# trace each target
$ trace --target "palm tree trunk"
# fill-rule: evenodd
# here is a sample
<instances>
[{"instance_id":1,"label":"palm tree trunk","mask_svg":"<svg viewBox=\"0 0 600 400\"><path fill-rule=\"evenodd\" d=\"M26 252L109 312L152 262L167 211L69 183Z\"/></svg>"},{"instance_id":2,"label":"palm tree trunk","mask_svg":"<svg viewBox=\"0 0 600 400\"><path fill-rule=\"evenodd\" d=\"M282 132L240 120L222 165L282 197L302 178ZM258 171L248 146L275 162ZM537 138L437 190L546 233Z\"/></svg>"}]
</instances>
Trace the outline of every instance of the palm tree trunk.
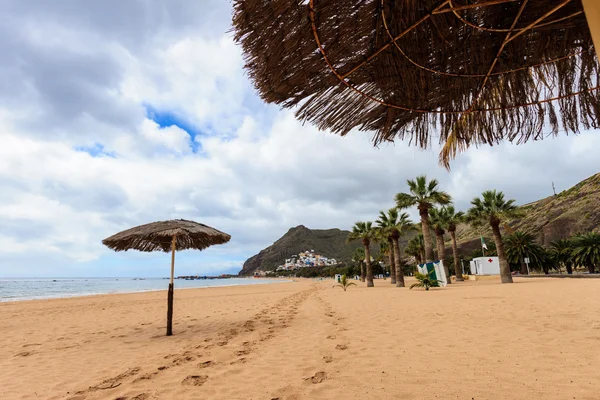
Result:
<instances>
[{"instance_id":1,"label":"palm tree trunk","mask_svg":"<svg viewBox=\"0 0 600 400\"><path fill-rule=\"evenodd\" d=\"M445 250L443 234L440 234L436 232L436 241L438 257L440 261L442 261L443 266L444 268L444 272L446 276L447 280L447 284L451 284L451 277L449 269L445 262Z\"/></svg>"},{"instance_id":2,"label":"palm tree trunk","mask_svg":"<svg viewBox=\"0 0 600 400\"><path fill-rule=\"evenodd\" d=\"M365 282L365 270L364 261L361 261L360 263L361 275L360 280L361 282Z\"/></svg>"},{"instance_id":3,"label":"palm tree trunk","mask_svg":"<svg viewBox=\"0 0 600 400\"><path fill-rule=\"evenodd\" d=\"M590 263L588 265L588 270L590 274L594 274L595 272L595 268L594 264Z\"/></svg>"},{"instance_id":4,"label":"palm tree trunk","mask_svg":"<svg viewBox=\"0 0 600 400\"><path fill-rule=\"evenodd\" d=\"M459 264L458 250L457 247L455 231L451 230L450 233L452 241L452 247L454 263L456 277L456 281L463 281L461 264Z\"/></svg>"},{"instance_id":5,"label":"palm tree trunk","mask_svg":"<svg viewBox=\"0 0 600 400\"><path fill-rule=\"evenodd\" d=\"M395 260L396 274L396 287L405 287L405 283L403 271L403 264L400 255L399 238L393 238L393 244Z\"/></svg>"},{"instance_id":6,"label":"palm tree trunk","mask_svg":"<svg viewBox=\"0 0 600 400\"><path fill-rule=\"evenodd\" d=\"M520 273L523 275L528 275L528 272L526 262L525 264L524 260L523 258L521 262Z\"/></svg>"},{"instance_id":7,"label":"palm tree trunk","mask_svg":"<svg viewBox=\"0 0 600 400\"><path fill-rule=\"evenodd\" d=\"M388 239L389 247L389 258L390 272L391 284L396 284L396 272L395 261L395 257L394 253L395 253L392 239Z\"/></svg>"},{"instance_id":8,"label":"palm tree trunk","mask_svg":"<svg viewBox=\"0 0 600 400\"><path fill-rule=\"evenodd\" d=\"M424 241L425 253L425 261L430 262L434 261L433 246L431 238L429 220L428 210L426 208L425 210L419 209L421 220Z\"/></svg>"},{"instance_id":9,"label":"palm tree trunk","mask_svg":"<svg viewBox=\"0 0 600 400\"><path fill-rule=\"evenodd\" d=\"M500 270L501 279L502 283L513 283L512 275L510 269L509 265L507 261L505 253L499 226L499 222L495 223L490 222L493 233L496 246L497 252L499 258Z\"/></svg>"},{"instance_id":10,"label":"palm tree trunk","mask_svg":"<svg viewBox=\"0 0 600 400\"><path fill-rule=\"evenodd\" d=\"M365 263L363 262L361 262L361 282L365 282L366 278L365 267Z\"/></svg>"},{"instance_id":11,"label":"palm tree trunk","mask_svg":"<svg viewBox=\"0 0 600 400\"><path fill-rule=\"evenodd\" d=\"M366 261L365 259L366 265L366 277L367 287L372 287L374 286L373 279L373 274L370 257L370 250L369 245L365 246L365 251Z\"/></svg>"},{"instance_id":12,"label":"palm tree trunk","mask_svg":"<svg viewBox=\"0 0 600 400\"><path fill-rule=\"evenodd\" d=\"M573 272L572 265L570 263L566 263L565 265L567 272L567 274L572 274Z\"/></svg>"},{"instance_id":13,"label":"palm tree trunk","mask_svg":"<svg viewBox=\"0 0 600 400\"><path fill-rule=\"evenodd\" d=\"M424 250L421 250L420 254L420 258L419 262L420 264L424 264L425 262L425 254Z\"/></svg>"}]
</instances>

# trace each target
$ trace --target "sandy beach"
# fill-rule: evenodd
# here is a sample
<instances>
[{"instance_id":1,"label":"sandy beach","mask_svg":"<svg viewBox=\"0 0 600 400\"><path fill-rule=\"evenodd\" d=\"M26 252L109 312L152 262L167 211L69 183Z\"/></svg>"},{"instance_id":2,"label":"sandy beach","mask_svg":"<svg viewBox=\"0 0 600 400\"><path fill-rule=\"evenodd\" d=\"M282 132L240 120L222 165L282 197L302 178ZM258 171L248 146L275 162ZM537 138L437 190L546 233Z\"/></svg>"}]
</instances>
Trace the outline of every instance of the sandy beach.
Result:
<instances>
[{"instance_id":1,"label":"sandy beach","mask_svg":"<svg viewBox=\"0 0 600 400\"><path fill-rule=\"evenodd\" d=\"M428 291L397 289L387 281L375 280L376 288L352 287L346 292L332 288L332 281L314 282L309 280L268 285L184 290L176 291L174 337L165 337L165 292L157 292L18 302L0 304L0 399L281 399L597 399L600 362L600 280L575 279L518 279L514 285L502 285L494 279L453 285L445 289Z\"/></svg>"}]
</instances>

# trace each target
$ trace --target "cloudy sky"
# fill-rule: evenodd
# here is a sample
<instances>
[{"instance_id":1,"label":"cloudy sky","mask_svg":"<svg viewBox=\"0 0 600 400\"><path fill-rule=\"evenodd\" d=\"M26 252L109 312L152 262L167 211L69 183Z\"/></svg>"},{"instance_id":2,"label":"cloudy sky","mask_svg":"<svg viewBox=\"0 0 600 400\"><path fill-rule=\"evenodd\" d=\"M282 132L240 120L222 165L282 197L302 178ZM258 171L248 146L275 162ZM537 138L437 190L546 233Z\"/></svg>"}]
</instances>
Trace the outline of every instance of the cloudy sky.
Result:
<instances>
[{"instance_id":1,"label":"cloudy sky","mask_svg":"<svg viewBox=\"0 0 600 400\"><path fill-rule=\"evenodd\" d=\"M180 218L197 220L232 234L232 242L200 252L178 253L177 274L213 274L239 271L244 260L272 243L293 226L303 224L311 228L349 228L356 221L376 218L377 211L391 207L394 193L406 190L405 181L421 173L438 179L453 196L460 209L482 190L496 187L521 204L552 194L552 180L559 192L600 170L600 135L596 132L583 132L578 136L563 136L525 145L472 149L457 158L450 173L437 165L437 149L423 152L399 142L373 149L368 134L357 132L341 138L295 121L292 113L261 102L244 73L240 49L234 44L230 31L231 3L221 0L103 0L0 0L0 165L0 277L71 276L167 276L169 259L165 254L113 253L102 246L101 239L128 227L157 220Z\"/></svg>"}]
</instances>

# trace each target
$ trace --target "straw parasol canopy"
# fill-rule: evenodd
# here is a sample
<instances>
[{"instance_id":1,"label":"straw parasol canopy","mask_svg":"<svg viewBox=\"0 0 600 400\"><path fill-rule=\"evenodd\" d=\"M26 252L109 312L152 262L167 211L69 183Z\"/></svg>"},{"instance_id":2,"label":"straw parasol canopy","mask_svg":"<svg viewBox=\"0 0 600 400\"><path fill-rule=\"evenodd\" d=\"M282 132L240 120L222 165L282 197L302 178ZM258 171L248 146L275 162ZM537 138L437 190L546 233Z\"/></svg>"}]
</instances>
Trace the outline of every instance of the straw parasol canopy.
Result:
<instances>
[{"instance_id":1,"label":"straw parasol canopy","mask_svg":"<svg viewBox=\"0 0 600 400\"><path fill-rule=\"evenodd\" d=\"M206 225L192 221L179 219L179 220L160 221L139 226L123 231L103 240L102 243L111 249L117 251L126 251L132 249L144 252L160 251L167 252L172 252L172 238L176 237L176 251L192 249L203 250L212 245L217 245L227 243L231 237L227 234Z\"/></svg>"},{"instance_id":2,"label":"straw parasol canopy","mask_svg":"<svg viewBox=\"0 0 600 400\"><path fill-rule=\"evenodd\" d=\"M202 250L212 245L224 244L230 240L231 236L206 225L192 221L180 219L178 220L160 221L139 226L126 230L104 239L102 243L111 249L117 251L126 251L132 249L147 252L158 251L171 252L171 271L168 295L167 326L167 336L172 335L173 296L174 284L174 273L175 251L193 249Z\"/></svg>"},{"instance_id":3,"label":"straw parasol canopy","mask_svg":"<svg viewBox=\"0 0 600 400\"><path fill-rule=\"evenodd\" d=\"M439 159L446 167L457 152L473 145L496 144L503 140L521 143L561 131L576 133L582 128L600 127L599 66L581 0L235 0L233 22L236 40L243 48L247 72L264 100L288 108L297 107L296 118L312 122L319 128L343 135L354 129L373 132L374 144L401 139L426 149L436 140L444 147Z\"/></svg>"}]
</instances>

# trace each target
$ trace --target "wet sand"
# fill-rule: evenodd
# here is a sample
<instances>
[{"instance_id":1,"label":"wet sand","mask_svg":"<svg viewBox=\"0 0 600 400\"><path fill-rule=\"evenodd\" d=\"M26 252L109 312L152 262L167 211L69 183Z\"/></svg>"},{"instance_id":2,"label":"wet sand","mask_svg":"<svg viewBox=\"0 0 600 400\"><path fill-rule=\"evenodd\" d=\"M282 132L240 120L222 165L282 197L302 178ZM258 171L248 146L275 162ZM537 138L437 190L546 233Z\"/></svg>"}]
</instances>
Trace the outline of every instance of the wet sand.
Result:
<instances>
[{"instance_id":1,"label":"wet sand","mask_svg":"<svg viewBox=\"0 0 600 400\"><path fill-rule=\"evenodd\" d=\"M498 280L471 281L428 292L395 288L387 281L375 280L376 288L350 287L347 292L332 287L332 281L305 281L268 285L185 290L176 291L174 337L165 337L166 292L158 292L7 303L0 304L0 399L281 399L599 399L597 384L600 371L600 281L581 279L517 279L514 285L501 285Z\"/></svg>"}]
</instances>

